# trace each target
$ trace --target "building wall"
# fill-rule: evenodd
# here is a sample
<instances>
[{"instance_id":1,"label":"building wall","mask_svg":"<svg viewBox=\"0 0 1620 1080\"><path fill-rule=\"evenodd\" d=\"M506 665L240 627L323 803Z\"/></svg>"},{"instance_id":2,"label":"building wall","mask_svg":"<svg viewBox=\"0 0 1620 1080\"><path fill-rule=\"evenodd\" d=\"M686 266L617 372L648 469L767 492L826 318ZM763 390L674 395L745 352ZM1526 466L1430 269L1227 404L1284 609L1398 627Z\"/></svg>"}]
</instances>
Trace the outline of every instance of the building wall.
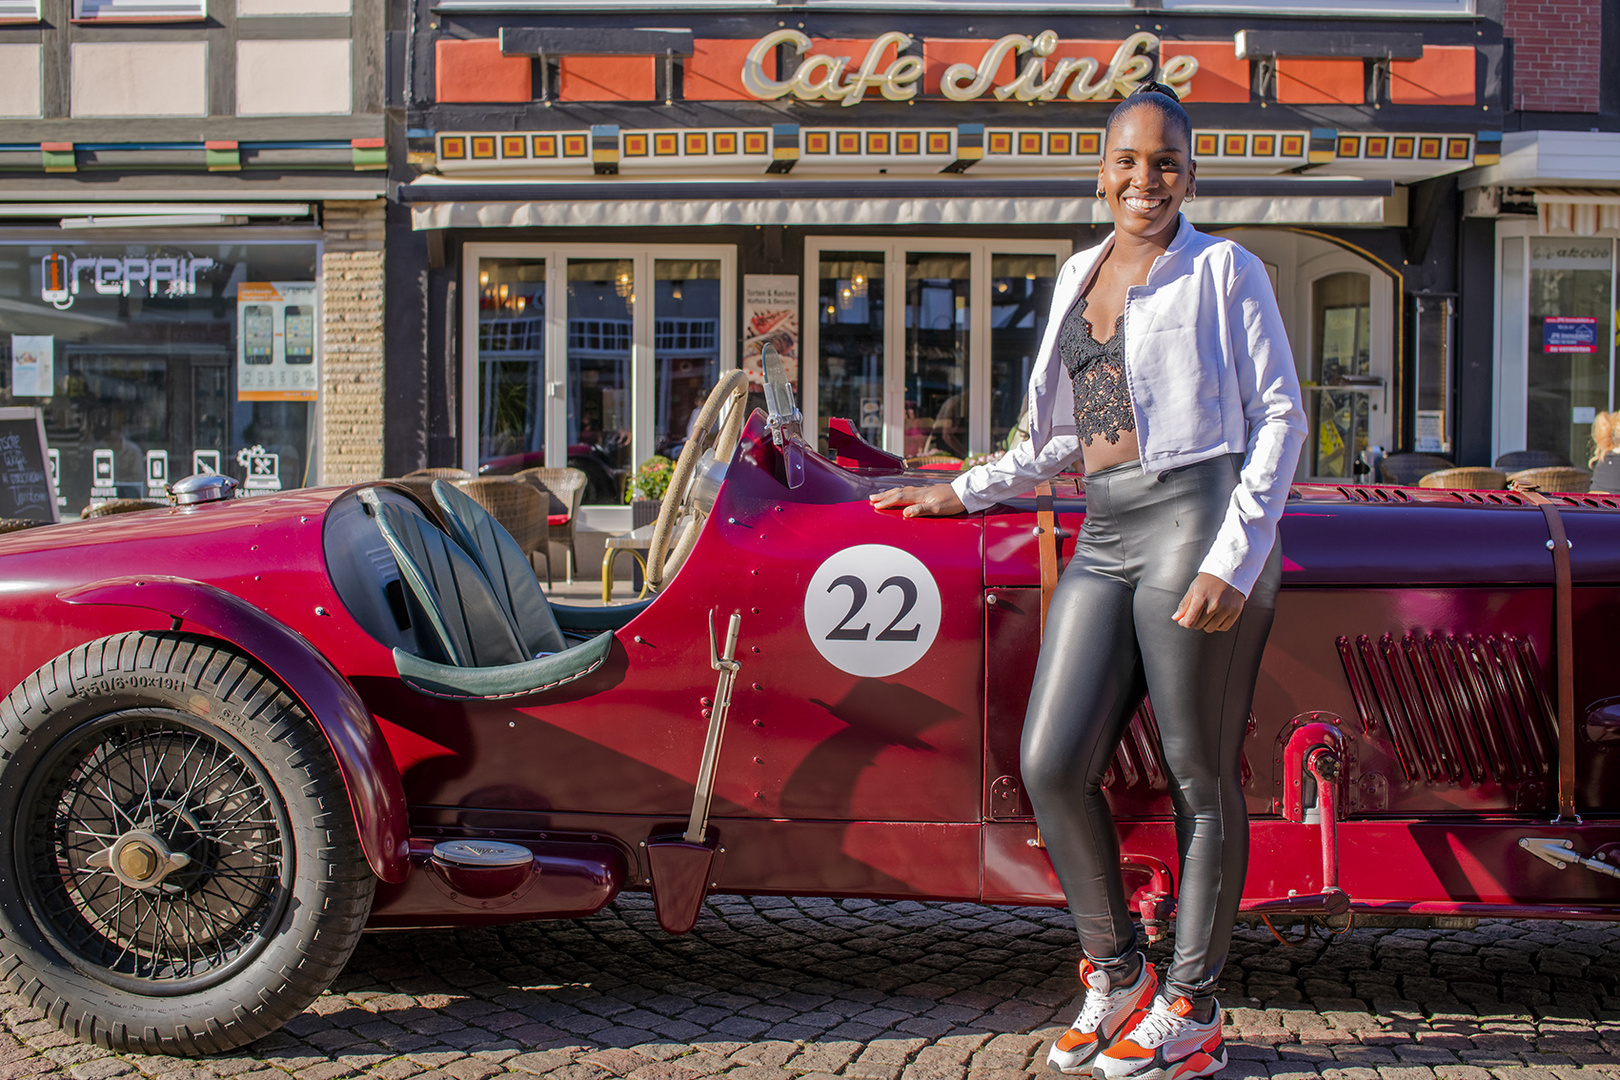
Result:
<instances>
[{"instance_id":1,"label":"building wall","mask_svg":"<svg viewBox=\"0 0 1620 1080\"><path fill-rule=\"evenodd\" d=\"M1558 112L1595 113L1600 111L1600 90L1604 77L1602 35L1593 31L1603 24L1603 0L1508 0L1504 7L1503 28L1513 47L1513 91L1511 107L1523 112Z\"/></svg>"},{"instance_id":2,"label":"building wall","mask_svg":"<svg viewBox=\"0 0 1620 1080\"><path fill-rule=\"evenodd\" d=\"M377 478L383 474L384 302L384 206L382 200L325 203L325 243L322 270L323 298L323 346L321 443L323 447L321 484L345 484Z\"/></svg>"}]
</instances>

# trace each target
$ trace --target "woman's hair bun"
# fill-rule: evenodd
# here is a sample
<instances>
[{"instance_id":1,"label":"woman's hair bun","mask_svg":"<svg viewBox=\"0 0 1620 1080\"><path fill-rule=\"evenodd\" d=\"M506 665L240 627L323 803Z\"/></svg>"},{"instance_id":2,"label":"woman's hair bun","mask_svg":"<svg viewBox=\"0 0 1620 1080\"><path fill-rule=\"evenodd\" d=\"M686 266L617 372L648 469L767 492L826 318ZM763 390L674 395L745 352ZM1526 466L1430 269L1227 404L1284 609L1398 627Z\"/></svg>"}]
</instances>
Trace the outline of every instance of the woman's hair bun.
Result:
<instances>
[{"instance_id":1,"label":"woman's hair bun","mask_svg":"<svg viewBox=\"0 0 1620 1080\"><path fill-rule=\"evenodd\" d=\"M1167 85L1153 80L1149 80L1139 85L1132 93L1132 96L1141 94L1156 93L1161 94L1178 103L1180 99L1176 92Z\"/></svg>"}]
</instances>

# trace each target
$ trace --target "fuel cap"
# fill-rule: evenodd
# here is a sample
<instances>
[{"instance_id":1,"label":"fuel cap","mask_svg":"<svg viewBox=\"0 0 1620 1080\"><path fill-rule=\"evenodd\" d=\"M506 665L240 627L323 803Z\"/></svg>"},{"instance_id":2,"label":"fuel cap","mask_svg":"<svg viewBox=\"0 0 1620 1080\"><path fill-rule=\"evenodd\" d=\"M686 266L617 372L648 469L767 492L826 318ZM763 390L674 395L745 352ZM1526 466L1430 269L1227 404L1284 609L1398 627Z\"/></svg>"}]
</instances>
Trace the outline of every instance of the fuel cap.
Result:
<instances>
[{"instance_id":1,"label":"fuel cap","mask_svg":"<svg viewBox=\"0 0 1620 1080\"><path fill-rule=\"evenodd\" d=\"M169 495L171 503L178 506L187 506L232 499L235 495L238 485L236 480L228 476L216 473L200 473L183 478L169 485Z\"/></svg>"}]
</instances>

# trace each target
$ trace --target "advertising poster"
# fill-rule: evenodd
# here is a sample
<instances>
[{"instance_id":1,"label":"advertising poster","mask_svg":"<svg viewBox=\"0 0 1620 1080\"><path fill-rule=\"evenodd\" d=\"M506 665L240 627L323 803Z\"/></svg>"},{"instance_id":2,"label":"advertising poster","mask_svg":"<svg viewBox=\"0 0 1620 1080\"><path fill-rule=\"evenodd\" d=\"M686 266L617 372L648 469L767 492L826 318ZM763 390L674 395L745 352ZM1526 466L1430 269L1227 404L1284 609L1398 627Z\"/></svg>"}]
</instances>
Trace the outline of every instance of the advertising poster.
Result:
<instances>
[{"instance_id":1,"label":"advertising poster","mask_svg":"<svg viewBox=\"0 0 1620 1080\"><path fill-rule=\"evenodd\" d=\"M238 286L237 360L238 401L315 401L319 384L318 363L318 288L314 282L272 282L268 283L243 283Z\"/></svg>"},{"instance_id":2,"label":"advertising poster","mask_svg":"<svg viewBox=\"0 0 1620 1080\"><path fill-rule=\"evenodd\" d=\"M54 340L52 336L21 335L13 334L11 340L12 359L11 374L11 387L13 397L48 397L52 395L54 383Z\"/></svg>"},{"instance_id":3,"label":"advertising poster","mask_svg":"<svg viewBox=\"0 0 1620 1080\"><path fill-rule=\"evenodd\" d=\"M743 326L744 330L741 366L748 376L751 386L757 389L763 385L763 347L767 342L773 345L785 364L789 381L797 386L799 379L799 352L798 277L793 275L744 275Z\"/></svg>"},{"instance_id":4,"label":"advertising poster","mask_svg":"<svg viewBox=\"0 0 1620 1080\"><path fill-rule=\"evenodd\" d=\"M1591 354L1597 352L1597 317L1546 316L1543 320L1543 353L1550 354L1581 353Z\"/></svg>"}]
</instances>

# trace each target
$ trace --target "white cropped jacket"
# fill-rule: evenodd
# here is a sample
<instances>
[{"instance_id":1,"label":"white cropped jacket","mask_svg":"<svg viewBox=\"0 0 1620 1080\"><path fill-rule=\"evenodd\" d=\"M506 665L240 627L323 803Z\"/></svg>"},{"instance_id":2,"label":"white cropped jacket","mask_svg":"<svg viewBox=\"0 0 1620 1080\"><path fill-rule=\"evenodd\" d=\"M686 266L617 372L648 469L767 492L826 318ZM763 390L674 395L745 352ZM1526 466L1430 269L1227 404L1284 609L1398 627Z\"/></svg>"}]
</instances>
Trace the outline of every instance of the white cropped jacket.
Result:
<instances>
[{"instance_id":1,"label":"white cropped jacket","mask_svg":"<svg viewBox=\"0 0 1620 1080\"><path fill-rule=\"evenodd\" d=\"M1124 315L1125 367L1144 473L1150 476L1225 454L1244 454L1241 478L1212 547L1199 567L1248 595L1270 553L1307 428L1294 361L1267 273L1260 260L1234 242L1201 234L1182 215L1175 240L1150 268L1146 284L1128 289ZM981 510L1055 475L1079 456L1081 448L1075 432L1072 382L1057 352L1061 324L1113 242L1112 234L1101 244L1076 254L1065 263L1055 282L1051 312L1028 387L1029 438L993 463L973 468L951 485L969 511Z\"/></svg>"}]
</instances>

